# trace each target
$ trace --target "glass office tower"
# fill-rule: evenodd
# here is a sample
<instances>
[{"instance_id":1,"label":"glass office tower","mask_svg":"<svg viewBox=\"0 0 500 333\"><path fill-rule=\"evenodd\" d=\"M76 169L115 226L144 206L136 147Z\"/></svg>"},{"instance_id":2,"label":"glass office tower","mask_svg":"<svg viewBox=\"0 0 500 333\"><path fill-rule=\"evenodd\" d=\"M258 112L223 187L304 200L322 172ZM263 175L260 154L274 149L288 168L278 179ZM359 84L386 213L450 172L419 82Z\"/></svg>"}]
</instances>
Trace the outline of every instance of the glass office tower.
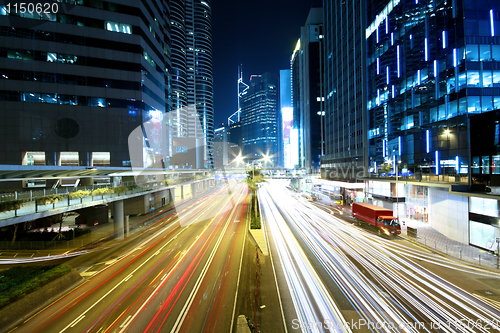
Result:
<instances>
[{"instance_id":1,"label":"glass office tower","mask_svg":"<svg viewBox=\"0 0 500 333\"><path fill-rule=\"evenodd\" d=\"M278 76L267 72L261 75L252 75L250 79L250 86L246 94L242 96L241 107L242 139L243 151L246 160L262 160L267 156L274 167L278 165L278 105Z\"/></svg>"},{"instance_id":2,"label":"glass office tower","mask_svg":"<svg viewBox=\"0 0 500 333\"><path fill-rule=\"evenodd\" d=\"M498 196L485 193L488 185L492 191L492 183L483 183L481 195L470 191L478 189L472 170L479 170L488 174L492 172L490 156L473 159L471 140L471 119L500 108L500 2L496 0L393 0L389 1L367 1L367 20L366 37L367 59L367 110L369 178L366 182L367 201L392 208L397 216L426 223L452 239L486 248L500 235L500 229L497 225L498 214ZM496 210L480 208L494 206Z\"/></svg>"},{"instance_id":3,"label":"glass office tower","mask_svg":"<svg viewBox=\"0 0 500 333\"><path fill-rule=\"evenodd\" d=\"M366 31L368 92L367 98L368 122L369 158L372 174L380 176L394 175L398 164L398 172L413 179L469 183L470 171L467 119L474 114L487 112L500 107L500 45L499 28L499 1L480 1L446 0L426 1L413 0L403 1L393 0L384 2L384 6L378 1L367 3L369 25Z\"/></svg>"}]
</instances>

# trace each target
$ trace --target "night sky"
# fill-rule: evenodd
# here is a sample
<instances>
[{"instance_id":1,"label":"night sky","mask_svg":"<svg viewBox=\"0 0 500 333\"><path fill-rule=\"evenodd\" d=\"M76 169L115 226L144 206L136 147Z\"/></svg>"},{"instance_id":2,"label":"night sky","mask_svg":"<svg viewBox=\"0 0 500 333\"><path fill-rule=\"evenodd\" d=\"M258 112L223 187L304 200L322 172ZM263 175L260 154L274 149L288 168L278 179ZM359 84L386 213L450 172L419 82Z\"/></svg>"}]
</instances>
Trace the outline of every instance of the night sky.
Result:
<instances>
[{"instance_id":1,"label":"night sky","mask_svg":"<svg viewBox=\"0 0 500 333\"><path fill-rule=\"evenodd\" d=\"M304 26L309 10L312 6L321 7L323 1L319 0L212 0L212 9L214 73L214 129L221 123L227 123L227 117L237 110L237 81L238 65L243 64L243 76L244 82L248 83L250 75L268 72L279 74L279 69L290 69L290 58L300 34L300 27Z\"/></svg>"}]
</instances>

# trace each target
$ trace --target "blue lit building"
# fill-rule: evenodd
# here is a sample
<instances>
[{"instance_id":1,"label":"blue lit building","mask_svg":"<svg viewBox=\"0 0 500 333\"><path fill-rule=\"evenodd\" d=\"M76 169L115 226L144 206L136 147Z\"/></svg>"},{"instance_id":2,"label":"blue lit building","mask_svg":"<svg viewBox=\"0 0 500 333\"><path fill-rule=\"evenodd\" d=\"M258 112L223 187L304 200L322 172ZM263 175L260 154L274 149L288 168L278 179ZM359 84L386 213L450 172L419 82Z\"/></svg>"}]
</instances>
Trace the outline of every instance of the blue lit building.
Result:
<instances>
[{"instance_id":1,"label":"blue lit building","mask_svg":"<svg viewBox=\"0 0 500 333\"><path fill-rule=\"evenodd\" d=\"M251 160L259 160L268 155L273 165L277 166L279 160L278 157L279 152L278 143L278 76L267 72L261 75L252 75L250 79L249 90L242 96L241 105L241 112L242 134L243 153L246 159Z\"/></svg>"},{"instance_id":2,"label":"blue lit building","mask_svg":"<svg viewBox=\"0 0 500 333\"><path fill-rule=\"evenodd\" d=\"M384 201L388 205L394 203L398 216L430 223L436 229L456 240L485 247L484 239L494 238L500 229L496 227L480 237L475 232L470 214L479 202L471 196L459 193L459 189L472 189L477 181L471 171L473 166L489 175L500 161L491 157L473 157L471 153L470 120L472 116L500 108L500 1L476 0L391 0L391 1L366 1L367 13L366 46L367 54L367 121L368 155L371 180L367 182L367 194L375 201Z\"/></svg>"}]
</instances>

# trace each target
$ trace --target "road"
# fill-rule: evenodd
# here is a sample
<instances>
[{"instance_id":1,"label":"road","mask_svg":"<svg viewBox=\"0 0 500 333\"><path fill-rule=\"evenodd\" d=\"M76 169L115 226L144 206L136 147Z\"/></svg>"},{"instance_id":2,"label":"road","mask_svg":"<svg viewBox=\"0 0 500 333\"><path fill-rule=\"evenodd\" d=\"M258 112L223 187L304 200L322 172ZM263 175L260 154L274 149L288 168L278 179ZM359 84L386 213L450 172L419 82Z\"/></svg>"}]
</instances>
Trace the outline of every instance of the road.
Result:
<instances>
[{"instance_id":1,"label":"road","mask_svg":"<svg viewBox=\"0 0 500 333\"><path fill-rule=\"evenodd\" d=\"M127 242L127 246L121 248L116 258L89 267L83 274L87 280L77 288L58 299L15 328L15 332L160 332L230 332L234 318L238 315L235 305L247 228L246 209L247 185L234 184L225 186L185 206L181 206L176 213L166 212L152 228Z\"/></svg>"},{"instance_id":2,"label":"road","mask_svg":"<svg viewBox=\"0 0 500 333\"><path fill-rule=\"evenodd\" d=\"M381 236L340 219L286 189L286 183L276 180L262 186L258 193L269 237L275 264L284 267L285 282L279 285L280 293L291 298L295 304L296 316L290 311L285 311L285 321L291 330L321 332L325 331L430 332L485 332L500 331L500 303L491 298L483 297L466 286L466 281L485 279L499 284L499 275L489 271L455 262L414 246L400 238L392 239ZM457 281L453 276L463 277L463 281Z\"/></svg>"}]
</instances>

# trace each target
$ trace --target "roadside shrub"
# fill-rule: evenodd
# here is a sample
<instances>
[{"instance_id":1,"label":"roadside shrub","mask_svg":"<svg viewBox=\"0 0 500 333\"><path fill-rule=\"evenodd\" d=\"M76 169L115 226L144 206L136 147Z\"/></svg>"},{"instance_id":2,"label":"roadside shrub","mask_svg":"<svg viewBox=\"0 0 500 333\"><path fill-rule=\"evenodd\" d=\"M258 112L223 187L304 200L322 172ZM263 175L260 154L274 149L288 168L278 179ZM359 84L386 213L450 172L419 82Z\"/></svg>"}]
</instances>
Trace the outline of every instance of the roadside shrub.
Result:
<instances>
[{"instance_id":1,"label":"roadside shrub","mask_svg":"<svg viewBox=\"0 0 500 333\"><path fill-rule=\"evenodd\" d=\"M4 271L0 272L1 277L0 278L0 307L2 307L22 296L35 291L54 279L64 275L71 271L71 266L67 265L49 265L47 266L16 266Z\"/></svg>"}]
</instances>

